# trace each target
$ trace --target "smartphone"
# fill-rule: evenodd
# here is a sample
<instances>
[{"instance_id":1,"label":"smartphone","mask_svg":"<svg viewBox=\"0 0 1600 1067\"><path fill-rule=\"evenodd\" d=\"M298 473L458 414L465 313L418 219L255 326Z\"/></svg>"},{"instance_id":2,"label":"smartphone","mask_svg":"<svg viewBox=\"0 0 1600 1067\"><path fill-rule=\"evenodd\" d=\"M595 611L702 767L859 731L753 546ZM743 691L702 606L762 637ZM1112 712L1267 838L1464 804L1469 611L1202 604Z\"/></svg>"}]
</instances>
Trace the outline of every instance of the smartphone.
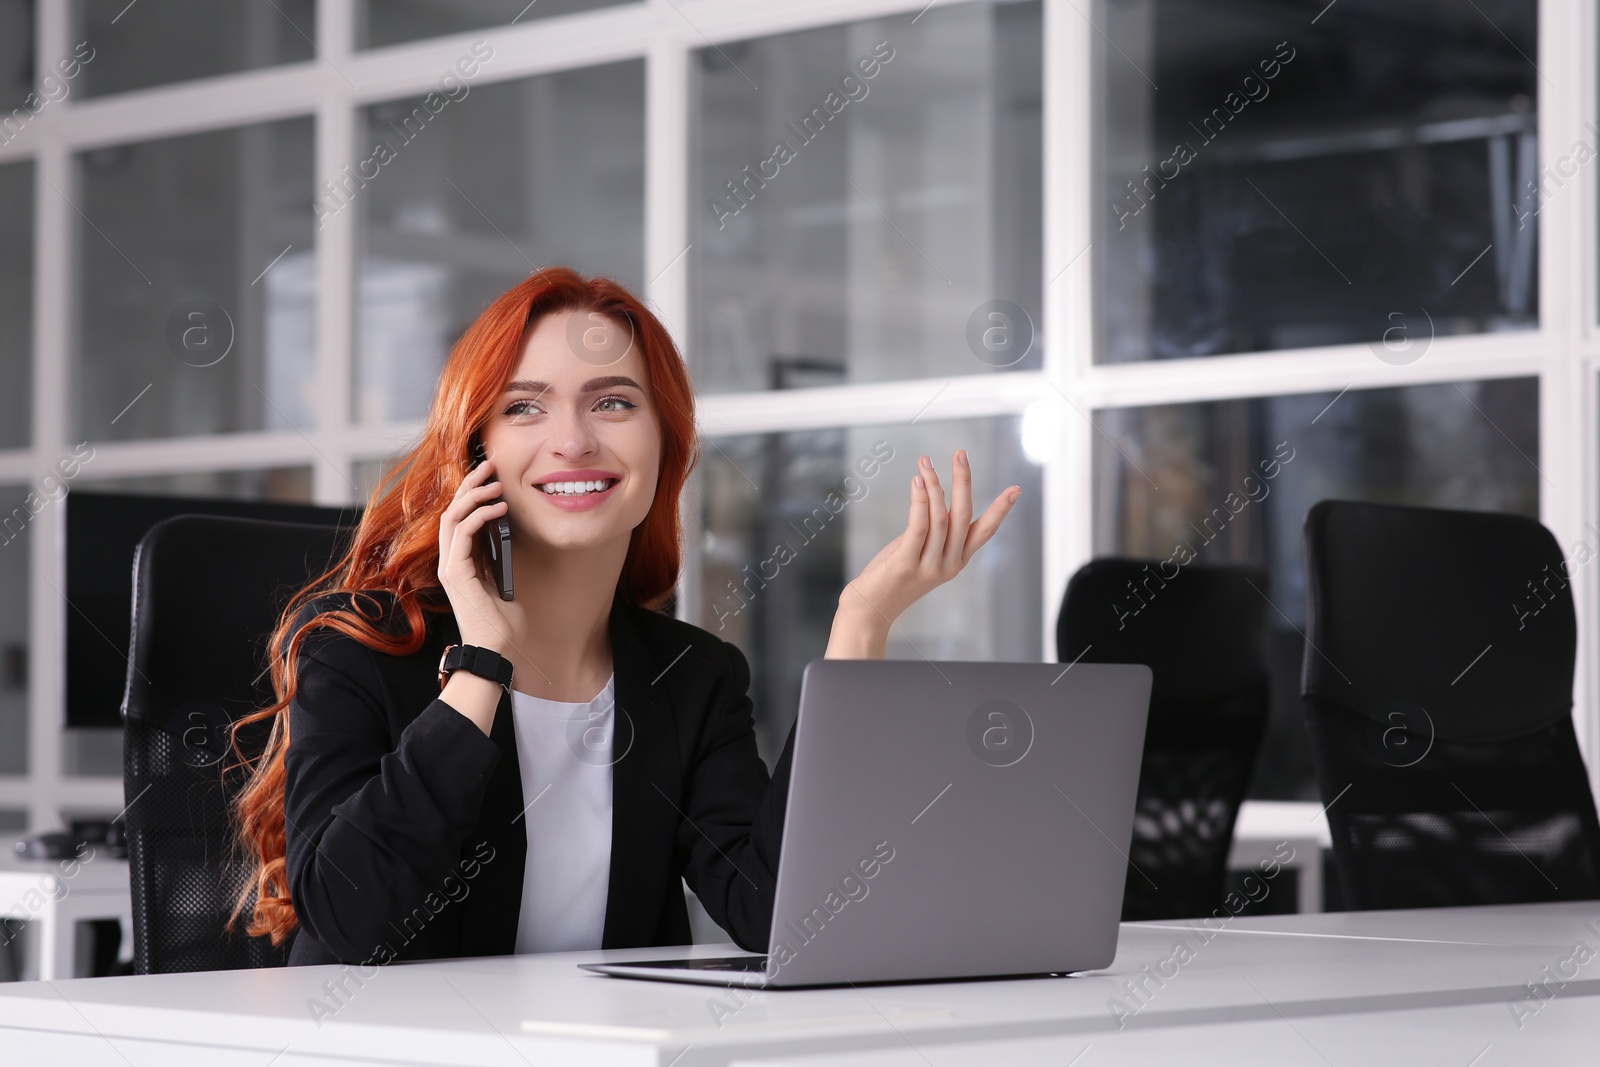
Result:
<instances>
[{"instance_id":1,"label":"smartphone","mask_svg":"<svg viewBox=\"0 0 1600 1067\"><path fill-rule=\"evenodd\" d=\"M507 601L513 600L513 577L511 563L511 532L508 517L502 516L484 527L483 533L491 570L501 599ZM470 441L470 469L474 469L486 459L485 449L478 434L474 434ZM484 484L498 482L497 478L492 474Z\"/></svg>"}]
</instances>

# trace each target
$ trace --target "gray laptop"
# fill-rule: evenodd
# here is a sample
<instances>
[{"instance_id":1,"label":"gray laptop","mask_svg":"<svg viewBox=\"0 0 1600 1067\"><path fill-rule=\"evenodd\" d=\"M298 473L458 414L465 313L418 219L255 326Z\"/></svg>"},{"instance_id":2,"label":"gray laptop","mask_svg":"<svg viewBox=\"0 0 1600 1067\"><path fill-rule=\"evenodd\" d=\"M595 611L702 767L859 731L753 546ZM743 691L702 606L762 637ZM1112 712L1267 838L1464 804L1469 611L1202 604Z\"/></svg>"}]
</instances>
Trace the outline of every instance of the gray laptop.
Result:
<instances>
[{"instance_id":1,"label":"gray laptop","mask_svg":"<svg viewBox=\"0 0 1600 1067\"><path fill-rule=\"evenodd\" d=\"M804 671L771 934L766 955L582 965L612 976L767 988L1061 973L1106 967L1115 955L1152 675L1141 665L817 660Z\"/></svg>"}]
</instances>

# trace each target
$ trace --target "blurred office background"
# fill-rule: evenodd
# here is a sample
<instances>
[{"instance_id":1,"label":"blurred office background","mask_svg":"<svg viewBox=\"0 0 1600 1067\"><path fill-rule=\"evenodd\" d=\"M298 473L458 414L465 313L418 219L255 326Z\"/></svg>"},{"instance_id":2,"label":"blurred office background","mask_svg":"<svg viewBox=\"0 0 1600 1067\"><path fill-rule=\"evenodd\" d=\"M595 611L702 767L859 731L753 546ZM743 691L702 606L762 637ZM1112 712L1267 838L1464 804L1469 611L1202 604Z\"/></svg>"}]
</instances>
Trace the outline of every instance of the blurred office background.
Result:
<instances>
[{"instance_id":1,"label":"blurred office background","mask_svg":"<svg viewBox=\"0 0 1600 1067\"><path fill-rule=\"evenodd\" d=\"M1304 610L1299 526L1306 507L1327 497L1502 510L1540 517L1571 547L1596 514L1596 15L1592 6L1546 0L644 0L235 0L0 0L0 517L11 516L0 549L0 830L40 829L123 806L117 731L63 728L67 624L59 492L87 489L359 505L416 429L448 345L491 296L547 263L615 276L647 296L679 338L700 391L705 455L685 500L689 542L678 612L746 649L768 759L793 718L802 665L822 652L838 588L901 526L915 456L969 448L980 497L1020 483L1022 502L968 575L918 604L896 627L892 656L1052 660L1055 615L1069 574L1096 553L1168 558L1184 542L1205 562L1254 561L1270 573L1274 716L1250 795L1317 806L1297 693ZM1579 686L1580 737L1594 750L1593 637L1586 626ZM94 450L68 484L41 481L83 441ZM1595 618L1595 573L1583 568L1579 618ZM857 462L888 452L879 474L864 478ZM771 580L772 559L780 542L796 551Z\"/></svg>"}]
</instances>

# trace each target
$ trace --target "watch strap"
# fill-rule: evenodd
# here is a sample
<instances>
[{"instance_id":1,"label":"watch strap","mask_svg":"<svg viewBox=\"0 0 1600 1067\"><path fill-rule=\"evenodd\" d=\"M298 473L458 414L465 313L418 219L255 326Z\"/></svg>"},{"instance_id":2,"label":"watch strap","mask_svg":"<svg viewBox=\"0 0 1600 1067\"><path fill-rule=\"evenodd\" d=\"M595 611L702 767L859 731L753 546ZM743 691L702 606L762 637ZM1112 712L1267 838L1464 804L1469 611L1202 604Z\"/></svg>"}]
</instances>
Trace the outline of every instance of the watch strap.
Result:
<instances>
[{"instance_id":1,"label":"watch strap","mask_svg":"<svg viewBox=\"0 0 1600 1067\"><path fill-rule=\"evenodd\" d=\"M454 644L445 649L438 668L441 687L445 684L450 673L456 670L463 670L495 682L503 687L509 687L513 671L511 662L496 652L480 646Z\"/></svg>"}]
</instances>

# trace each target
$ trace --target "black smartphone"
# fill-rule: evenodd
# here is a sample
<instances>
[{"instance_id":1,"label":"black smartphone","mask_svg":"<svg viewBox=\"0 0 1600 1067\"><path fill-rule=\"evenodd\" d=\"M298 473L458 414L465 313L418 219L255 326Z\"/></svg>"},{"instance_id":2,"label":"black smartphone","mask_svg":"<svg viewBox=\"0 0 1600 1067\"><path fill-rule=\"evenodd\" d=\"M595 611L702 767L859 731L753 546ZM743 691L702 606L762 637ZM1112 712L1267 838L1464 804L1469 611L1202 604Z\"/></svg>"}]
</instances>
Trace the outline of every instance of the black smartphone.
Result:
<instances>
[{"instance_id":1,"label":"black smartphone","mask_svg":"<svg viewBox=\"0 0 1600 1067\"><path fill-rule=\"evenodd\" d=\"M511 560L511 532L508 517L502 516L486 526L483 532L491 570L501 599L507 601L514 599ZM478 434L474 434L470 441L470 469L474 469L486 459L485 449ZM492 474L484 484L498 482L497 477Z\"/></svg>"}]
</instances>

